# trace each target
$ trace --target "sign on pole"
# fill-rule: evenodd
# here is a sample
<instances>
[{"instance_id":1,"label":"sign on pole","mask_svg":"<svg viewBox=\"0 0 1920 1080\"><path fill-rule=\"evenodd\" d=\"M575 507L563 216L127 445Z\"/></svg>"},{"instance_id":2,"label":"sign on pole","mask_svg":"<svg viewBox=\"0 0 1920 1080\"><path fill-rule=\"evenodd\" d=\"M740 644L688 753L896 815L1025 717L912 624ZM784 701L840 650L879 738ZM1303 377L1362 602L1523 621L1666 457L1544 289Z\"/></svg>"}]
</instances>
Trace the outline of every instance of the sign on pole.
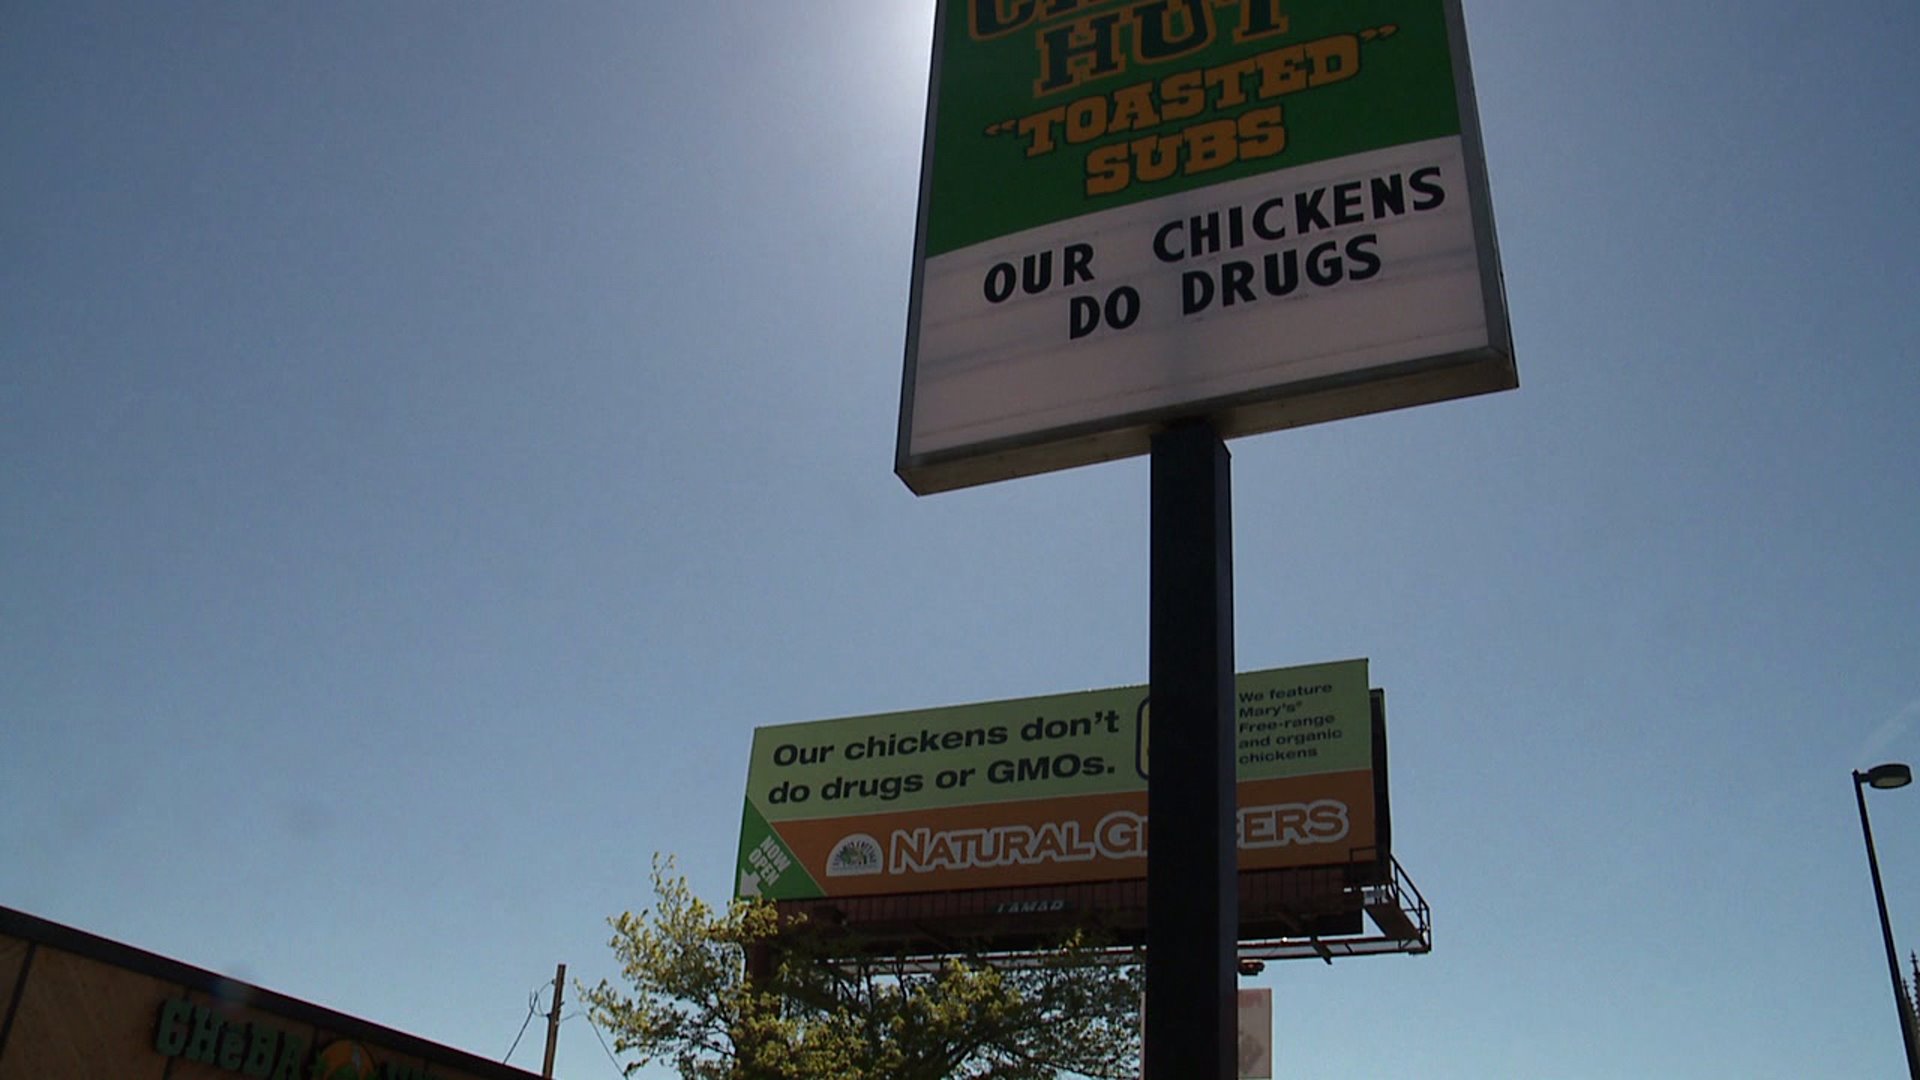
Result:
<instances>
[{"instance_id":1,"label":"sign on pole","mask_svg":"<svg viewBox=\"0 0 1920 1080\"><path fill-rule=\"evenodd\" d=\"M1272 1055L1273 1014L1271 988L1253 988L1238 990L1238 1077L1242 1080L1271 1080L1273 1074Z\"/></svg>"},{"instance_id":2,"label":"sign on pole","mask_svg":"<svg viewBox=\"0 0 1920 1080\"><path fill-rule=\"evenodd\" d=\"M1143 453L1152 431L1175 419L1206 418L1222 436L1246 435L1517 386L1458 0L939 0L895 471L919 494Z\"/></svg>"},{"instance_id":3,"label":"sign on pole","mask_svg":"<svg viewBox=\"0 0 1920 1080\"><path fill-rule=\"evenodd\" d=\"M1236 1077L1240 1080L1272 1080L1272 990L1267 988L1237 989L1237 1021L1238 1049ZM1146 1028L1146 1013L1144 996L1142 1002L1142 1028L1143 1042ZM1145 1078L1145 1066L1143 1061L1140 1075Z\"/></svg>"}]
</instances>

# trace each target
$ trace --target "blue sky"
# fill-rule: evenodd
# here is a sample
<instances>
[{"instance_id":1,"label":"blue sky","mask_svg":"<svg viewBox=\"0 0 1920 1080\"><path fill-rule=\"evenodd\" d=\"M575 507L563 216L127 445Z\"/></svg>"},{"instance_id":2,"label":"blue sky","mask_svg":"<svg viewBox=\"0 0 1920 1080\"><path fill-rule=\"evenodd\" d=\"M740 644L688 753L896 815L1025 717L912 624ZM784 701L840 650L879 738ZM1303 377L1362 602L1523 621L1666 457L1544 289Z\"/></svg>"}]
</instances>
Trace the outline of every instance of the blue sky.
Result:
<instances>
[{"instance_id":1,"label":"blue sky","mask_svg":"<svg viewBox=\"0 0 1920 1080\"><path fill-rule=\"evenodd\" d=\"M410 3L117 5L10 3L0 41L0 842L0 902L496 1058L559 960L588 983L613 973L604 917L645 903L652 853L674 853L705 896L726 895L753 726L1138 682L1145 678L1147 470L1137 459L916 500L891 474L932 5L843 0L774 5ZM1466 0L1522 388L1515 392L1234 442L1238 659L1248 669L1365 655L1389 696L1397 854L1435 907L1433 955L1269 967L1282 1077L1782 1078L1894 1075L1901 1061L1848 770L1920 755L1920 270L1919 10L1907 2L1568 5ZM1901 951L1920 945L1920 793L1878 793L1871 802ZM617 1076L582 1019L562 1028L561 1076Z\"/></svg>"}]
</instances>

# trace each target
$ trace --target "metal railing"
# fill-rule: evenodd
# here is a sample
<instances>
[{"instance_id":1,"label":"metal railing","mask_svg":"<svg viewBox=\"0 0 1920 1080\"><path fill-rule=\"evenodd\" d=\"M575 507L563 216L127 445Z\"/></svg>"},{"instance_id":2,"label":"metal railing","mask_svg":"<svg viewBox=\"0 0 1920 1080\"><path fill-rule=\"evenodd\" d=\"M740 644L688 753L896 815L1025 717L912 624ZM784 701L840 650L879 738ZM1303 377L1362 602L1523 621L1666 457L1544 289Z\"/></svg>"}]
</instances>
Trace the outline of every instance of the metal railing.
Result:
<instances>
[{"instance_id":1,"label":"metal railing","mask_svg":"<svg viewBox=\"0 0 1920 1080\"><path fill-rule=\"evenodd\" d=\"M1273 961L1293 959L1318 959L1330 963L1336 958L1394 954L1421 955L1432 951L1431 906L1396 859L1389 859L1384 876L1377 872L1378 863L1357 860L1355 865L1363 868L1345 894L1373 920L1377 932L1358 935L1283 937L1239 942L1237 954L1241 961ZM1008 950L916 957L908 960L890 959L885 967L914 973L938 970L951 958L960 957L972 964L1011 969L1024 968L1059 962L1057 957L1044 951ZM1091 963L1120 965L1141 963L1141 949L1129 946L1092 950L1081 957Z\"/></svg>"},{"instance_id":2,"label":"metal railing","mask_svg":"<svg viewBox=\"0 0 1920 1080\"><path fill-rule=\"evenodd\" d=\"M1320 959L1330 964L1334 958L1401 953L1417 956L1432 951L1431 910L1429 904L1396 859L1390 860L1384 880L1367 882L1349 887L1375 924L1379 932L1357 936L1288 938L1240 943L1239 956L1244 960Z\"/></svg>"}]
</instances>

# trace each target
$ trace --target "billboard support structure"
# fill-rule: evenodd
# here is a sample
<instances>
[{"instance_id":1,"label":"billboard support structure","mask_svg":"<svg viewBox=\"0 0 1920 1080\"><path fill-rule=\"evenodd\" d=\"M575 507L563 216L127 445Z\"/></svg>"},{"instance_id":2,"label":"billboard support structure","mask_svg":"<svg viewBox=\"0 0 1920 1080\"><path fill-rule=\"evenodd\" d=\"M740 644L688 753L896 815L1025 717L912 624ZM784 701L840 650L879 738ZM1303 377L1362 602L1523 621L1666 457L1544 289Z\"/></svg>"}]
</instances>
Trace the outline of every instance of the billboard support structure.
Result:
<instances>
[{"instance_id":1,"label":"billboard support structure","mask_svg":"<svg viewBox=\"0 0 1920 1080\"><path fill-rule=\"evenodd\" d=\"M1150 701L1156 719L1148 791L1147 1017L1144 1059L1148 1080L1187 1076L1231 1080L1237 1069L1236 943L1239 923L1235 826L1235 744L1230 465L1228 450L1210 422L1182 423L1152 436L1150 455Z\"/></svg>"}]
</instances>

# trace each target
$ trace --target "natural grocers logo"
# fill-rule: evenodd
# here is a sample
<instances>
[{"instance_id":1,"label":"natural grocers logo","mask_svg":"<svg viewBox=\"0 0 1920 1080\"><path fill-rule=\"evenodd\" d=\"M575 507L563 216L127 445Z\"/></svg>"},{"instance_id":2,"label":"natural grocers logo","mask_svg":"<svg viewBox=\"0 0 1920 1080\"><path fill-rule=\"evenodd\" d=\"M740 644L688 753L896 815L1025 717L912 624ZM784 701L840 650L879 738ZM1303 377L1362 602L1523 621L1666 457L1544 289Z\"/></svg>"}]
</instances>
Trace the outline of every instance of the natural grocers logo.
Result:
<instances>
[{"instance_id":1,"label":"natural grocers logo","mask_svg":"<svg viewBox=\"0 0 1920 1080\"><path fill-rule=\"evenodd\" d=\"M856 833L845 837L836 844L828 856L826 874L831 877L871 875L883 873L884 857L880 843L872 836L864 833Z\"/></svg>"}]
</instances>

